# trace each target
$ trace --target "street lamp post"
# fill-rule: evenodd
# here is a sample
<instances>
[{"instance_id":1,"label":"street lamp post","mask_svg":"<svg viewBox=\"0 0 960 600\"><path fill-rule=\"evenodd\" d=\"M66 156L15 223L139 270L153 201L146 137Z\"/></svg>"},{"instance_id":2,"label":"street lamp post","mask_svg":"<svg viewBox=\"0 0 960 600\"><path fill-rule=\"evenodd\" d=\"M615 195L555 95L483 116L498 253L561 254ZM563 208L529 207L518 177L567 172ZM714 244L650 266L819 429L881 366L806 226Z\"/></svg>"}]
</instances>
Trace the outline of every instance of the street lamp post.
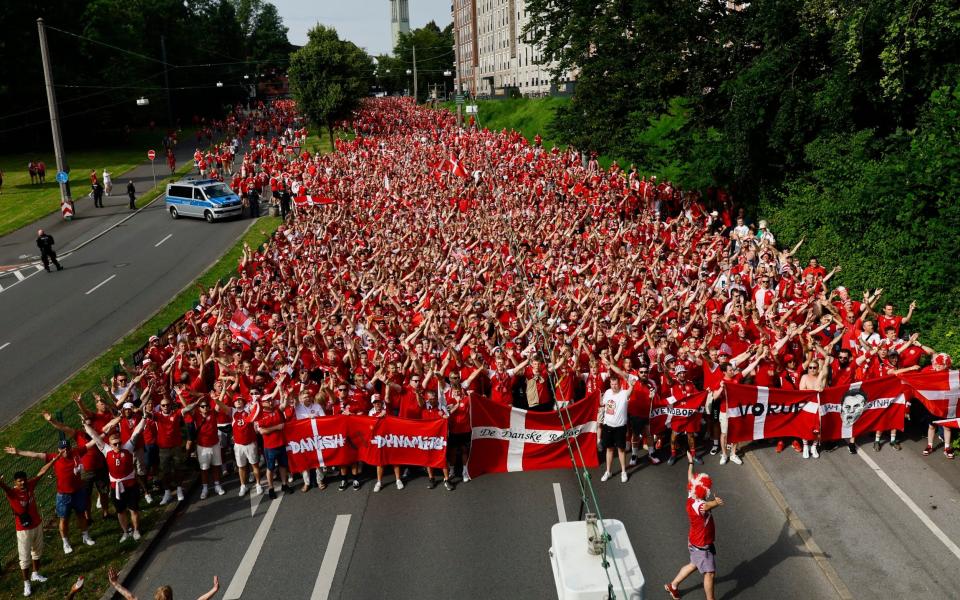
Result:
<instances>
[{"instance_id":1,"label":"street lamp post","mask_svg":"<svg viewBox=\"0 0 960 600\"><path fill-rule=\"evenodd\" d=\"M449 100L449 94L447 88L447 78L452 77L452 72L448 69L443 71L444 78L444 92L445 100Z\"/></svg>"},{"instance_id":2,"label":"street lamp post","mask_svg":"<svg viewBox=\"0 0 960 600\"><path fill-rule=\"evenodd\" d=\"M412 70L410 69L406 69L406 73L408 77L408 85L407 92L409 96L412 85L411 87L410 75L412 74Z\"/></svg>"}]
</instances>

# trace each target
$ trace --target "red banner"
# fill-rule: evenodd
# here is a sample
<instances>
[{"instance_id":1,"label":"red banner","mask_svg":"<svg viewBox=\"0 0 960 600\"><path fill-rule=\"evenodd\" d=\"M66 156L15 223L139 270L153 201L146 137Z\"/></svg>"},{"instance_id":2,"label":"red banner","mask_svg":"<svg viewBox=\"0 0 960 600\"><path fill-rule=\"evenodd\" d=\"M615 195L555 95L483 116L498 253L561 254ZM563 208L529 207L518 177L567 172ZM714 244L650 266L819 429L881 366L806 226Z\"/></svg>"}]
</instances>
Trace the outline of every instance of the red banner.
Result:
<instances>
[{"instance_id":1,"label":"red banner","mask_svg":"<svg viewBox=\"0 0 960 600\"><path fill-rule=\"evenodd\" d=\"M701 392L678 400L672 397L664 399L655 398L651 407L650 425L652 434L658 434L668 430L680 433L695 433L700 431L701 425L702 410L706 400L707 392Z\"/></svg>"},{"instance_id":2,"label":"red banner","mask_svg":"<svg viewBox=\"0 0 960 600\"><path fill-rule=\"evenodd\" d=\"M905 386L895 375L878 379L855 383L848 386L831 387L820 392L821 414L821 439L826 440L836 440L847 439L867 433L897 429L903 429L906 403L904 391Z\"/></svg>"},{"instance_id":3,"label":"red banner","mask_svg":"<svg viewBox=\"0 0 960 600\"><path fill-rule=\"evenodd\" d=\"M286 447L290 471L294 473L325 466L338 466L351 464L357 460L356 447L349 442L347 435L348 420L352 417L342 416L333 416L305 420L291 421L284 425L284 435L287 442Z\"/></svg>"},{"instance_id":4,"label":"red banner","mask_svg":"<svg viewBox=\"0 0 960 600\"><path fill-rule=\"evenodd\" d=\"M597 467L597 418L598 406L596 401L581 400L558 412L533 412L494 403L484 398L476 398L471 402L472 444L468 468L471 477L492 472L509 472L572 467L572 463L567 439L575 439L578 444L572 444L576 466Z\"/></svg>"},{"instance_id":5,"label":"red banner","mask_svg":"<svg viewBox=\"0 0 960 600\"><path fill-rule=\"evenodd\" d=\"M726 382L725 386L727 409L726 413L729 419L728 442L735 443L763 439L786 437L815 440L815 433L819 428L819 407L817 391L794 391L744 385Z\"/></svg>"},{"instance_id":6,"label":"red banner","mask_svg":"<svg viewBox=\"0 0 960 600\"><path fill-rule=\"evenodd\" d=\"M446 456L448 423L447 419L416 420L390 416L374 419L368 435L358 447L359 460L368 464L381 466L394 465L406 465L442 468L446 465Z\"/></svg>"},{"instance_id":7,"label":"red banner","mask_svg":"<svg viewBox=\"0 0 960 600\"><path fill-rule=\"evenodd\" d=\"M321 196L305 195L301 195L293 198L294 204L299 207L309 207L323 205L335 204L336 202L333 198Z\"/></svg>"},{"instance_id":8,"label":"red banner","mask_svg":"<svg viewBox=\"0 0 960 600\"><path fill-rule=\"evenodd\" d=\"M915 397L921 401L930 413L936 417L952 419L957 417L957 407L960 396L960 370L942 370L919 373L908 373L900 376L903 381L912 391Z\"/></svg>"}]
</instances>

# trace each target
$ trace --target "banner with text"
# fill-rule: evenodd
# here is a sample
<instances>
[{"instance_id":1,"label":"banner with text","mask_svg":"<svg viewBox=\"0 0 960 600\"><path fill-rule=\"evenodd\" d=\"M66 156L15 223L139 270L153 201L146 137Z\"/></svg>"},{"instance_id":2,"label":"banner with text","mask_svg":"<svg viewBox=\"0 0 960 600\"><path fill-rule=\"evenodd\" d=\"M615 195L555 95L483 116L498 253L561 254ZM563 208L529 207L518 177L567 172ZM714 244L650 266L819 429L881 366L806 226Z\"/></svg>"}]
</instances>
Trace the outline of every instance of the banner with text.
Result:
<instances>
[{"instance_id":1,"label":"banner with text","mask_svg":"<svg viewBox=\"0 0 960 600\"><path fill-rule=\"evenodd\" d=\"M728 441L734 443L784 437L814 440L820 423L817 392L812 390L800 391L743 385L727 382L724 384L726 397L726 412L729 420Z\"/></svg>"},{"instance_id":2,"label":"banner with text","mask_svg":"<svg viewBox=\"0 0 960 600\"><path fill-rule=\"evenodd\" d=\"M906 404L903 382L894 375L878 379L854 383L850 385L827 388L820 393L821 421L821 439L825 441L847 439L868 433L898 429L903 430Z\"/></svg>"}]
</instances>

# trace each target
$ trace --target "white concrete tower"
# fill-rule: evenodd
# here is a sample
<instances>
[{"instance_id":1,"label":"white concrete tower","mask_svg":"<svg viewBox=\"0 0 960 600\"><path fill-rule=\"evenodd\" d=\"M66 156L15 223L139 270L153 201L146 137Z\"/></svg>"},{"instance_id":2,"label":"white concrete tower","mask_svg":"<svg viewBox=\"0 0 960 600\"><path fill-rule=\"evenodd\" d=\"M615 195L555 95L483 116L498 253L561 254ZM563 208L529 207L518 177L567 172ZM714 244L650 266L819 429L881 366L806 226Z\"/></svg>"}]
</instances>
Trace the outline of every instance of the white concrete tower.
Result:
<instances>
[{"instance_id":1,"label":"white concrete tower","mask_svg":"<svg viewBox=\"0 0 960 600\"><path fill-rule=\"evenodd\" d=\"M408 0L390 0L392 41L391 54L396 45L401 33L410 33Z\"/></svg>"}]
</instances>

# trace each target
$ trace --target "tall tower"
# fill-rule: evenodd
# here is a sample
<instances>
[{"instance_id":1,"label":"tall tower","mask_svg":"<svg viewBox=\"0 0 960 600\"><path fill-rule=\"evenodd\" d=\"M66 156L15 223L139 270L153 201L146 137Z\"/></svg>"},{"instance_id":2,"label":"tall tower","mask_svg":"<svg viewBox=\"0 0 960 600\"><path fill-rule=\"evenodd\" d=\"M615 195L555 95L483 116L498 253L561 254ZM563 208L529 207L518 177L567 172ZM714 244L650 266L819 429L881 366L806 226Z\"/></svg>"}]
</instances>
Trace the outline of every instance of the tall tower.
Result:
<instances>
[{"instance_id":1,"label":"tall tower","mask_svg":"<svg viewBox=\"0 0 960 600\"><path fill-rule=\"evenodd\" d=\"M392 39L391 54L399 39L400 33L410 33L408 0L389 0L391 12L391 25Z\"/></svg>"}]
</instances>

